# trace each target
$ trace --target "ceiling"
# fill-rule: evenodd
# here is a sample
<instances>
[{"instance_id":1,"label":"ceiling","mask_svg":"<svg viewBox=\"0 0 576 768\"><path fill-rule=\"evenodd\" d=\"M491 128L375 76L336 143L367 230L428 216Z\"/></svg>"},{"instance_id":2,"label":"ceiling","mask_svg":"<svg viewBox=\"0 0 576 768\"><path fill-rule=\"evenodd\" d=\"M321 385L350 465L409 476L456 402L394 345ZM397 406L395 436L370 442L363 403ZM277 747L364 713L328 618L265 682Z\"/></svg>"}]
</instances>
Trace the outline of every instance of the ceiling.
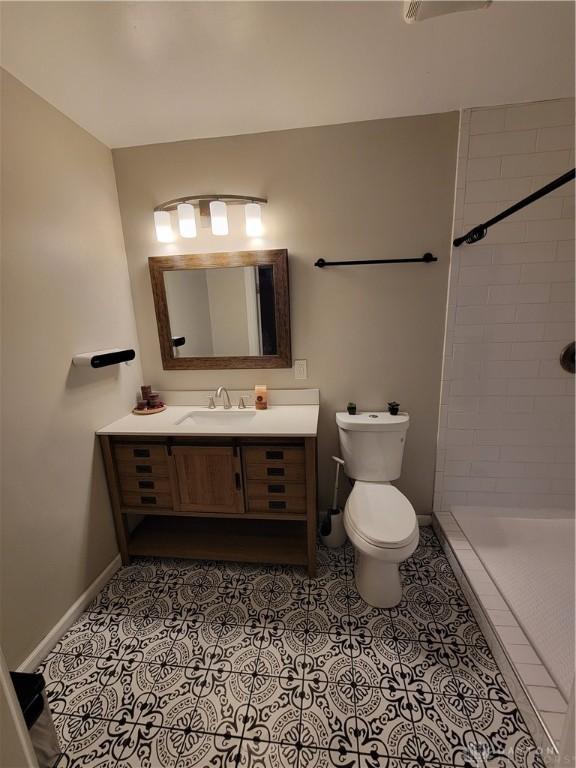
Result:
<instances>
[{"instance_id":1,"label":"ceiling","mask_svg":"<svg viewBox=\"0 0 576 768\"><path fill-rule=\"evenodd\" d=\"M115 147L446 111L466 107L549 99L574 95L574 3L566 2L496 0L487 10L458 13L409 25L402 20L402 2L2 2L2 66L108 146Z\"/></svg>"}]
</instances>

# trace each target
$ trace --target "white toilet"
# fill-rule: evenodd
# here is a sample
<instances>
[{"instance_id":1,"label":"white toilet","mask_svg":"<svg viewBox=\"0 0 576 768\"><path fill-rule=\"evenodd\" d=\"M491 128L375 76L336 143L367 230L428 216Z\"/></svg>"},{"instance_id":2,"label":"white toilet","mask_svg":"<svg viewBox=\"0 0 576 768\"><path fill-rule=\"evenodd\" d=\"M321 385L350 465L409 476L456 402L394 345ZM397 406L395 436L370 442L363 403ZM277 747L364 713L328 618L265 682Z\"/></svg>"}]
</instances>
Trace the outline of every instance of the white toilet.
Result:
<instances>
[{"instance_id":1,"label":"white toilet","mask_svg":"<svg viewBox=\"0 0 576 768\"><path fill-rule=\"evenodd\" d=\"M398 566L411 555L418 545L419 531L415 512L409 500L389 482L400 476L406 434L409 424L409 416L405 413L394 414L373 412L354 415L346 413L336 413L341 448L346 473L355 483L344 510L344 526L355 551L355 580L358 591L366 602L376 607L391 608L400 602L403 597Z\"/></svg>"}]
</instances>

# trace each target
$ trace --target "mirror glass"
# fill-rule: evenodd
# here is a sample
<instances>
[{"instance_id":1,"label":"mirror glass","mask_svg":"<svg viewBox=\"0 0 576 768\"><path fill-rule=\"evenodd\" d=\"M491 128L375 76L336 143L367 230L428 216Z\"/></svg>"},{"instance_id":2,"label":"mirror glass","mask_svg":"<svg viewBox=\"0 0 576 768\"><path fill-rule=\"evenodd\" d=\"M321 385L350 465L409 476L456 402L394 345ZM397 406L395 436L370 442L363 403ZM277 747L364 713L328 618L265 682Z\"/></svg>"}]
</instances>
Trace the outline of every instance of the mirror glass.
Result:
<instances>
[{"instance_id":1,"label":"mirror glass","mask_svg":"<svg viewBox=\"0 0 576 768\"><path fill-rule=\"evenodd\" d=\"M277 343L273 265L264 265L185 269L176 269L163 272L164 285L174 357L258 357L278 354Z\"/></svg>"}]
</instances>

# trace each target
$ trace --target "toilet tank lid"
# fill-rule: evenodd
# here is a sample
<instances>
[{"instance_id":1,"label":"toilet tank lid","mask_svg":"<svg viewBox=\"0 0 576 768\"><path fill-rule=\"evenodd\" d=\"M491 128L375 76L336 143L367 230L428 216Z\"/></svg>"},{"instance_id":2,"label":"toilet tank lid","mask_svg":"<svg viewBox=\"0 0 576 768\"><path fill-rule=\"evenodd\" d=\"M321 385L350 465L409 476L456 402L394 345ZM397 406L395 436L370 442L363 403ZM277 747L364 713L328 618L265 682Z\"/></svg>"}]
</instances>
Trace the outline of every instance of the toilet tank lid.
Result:
<instances>
[{"instance_id":1,"label":"toilet tank lid","mask_svg":"<svg viewBox=\"0 0 576 768\"><path fill-rule=\"evenodd\" d=\"M418 524L415 512L409 500L394 486L386 484L357 481L348 500L346 509L349 520L358 533L366 540L376 546L387 548L399 548L412 540Z\"/></svg>"},{"instance_id":2,"label":"toilet tank lid","mask_svg":"<svg viewBox=\"0 0 576 768\"><path fill-rule=\"evenodd\" d=\"M336 413L336 421L339 427L345 430L356 431L407 431L409 424L409 413L401 412L395 416L387 412L366 411L351 415L346 412L340 412Z\"/></svg>"}]
</instances>

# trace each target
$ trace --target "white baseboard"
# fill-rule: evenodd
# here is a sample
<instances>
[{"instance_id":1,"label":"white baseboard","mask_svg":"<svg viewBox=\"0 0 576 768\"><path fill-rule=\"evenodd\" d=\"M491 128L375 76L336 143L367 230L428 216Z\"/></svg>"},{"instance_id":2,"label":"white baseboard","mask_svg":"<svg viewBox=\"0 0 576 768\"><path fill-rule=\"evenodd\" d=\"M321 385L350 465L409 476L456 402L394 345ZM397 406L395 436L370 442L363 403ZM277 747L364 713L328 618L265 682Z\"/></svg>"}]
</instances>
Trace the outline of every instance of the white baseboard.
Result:
<instances>
[{"instance_id":1,"label":"white baseboard","mask_svg":"<svg viewBox=\"0 0 576 768\"><path fill-rule=\"evenodd\" d=\"M17 672L34 672L40 664L77 618L108 582L121 566L121 558L118 554L114 559L88 587L73 604L57 623L46 635L31 653L19 666Z\"/></svg>"},{"instance_id":2,"label":"white baseboard","mask_svg":"<svg viewBox=\"0 0 576 768\"><path fill-rule=\"evenodd\" d=\"M417 518L419 526L431 526L432 524L432 518L431 514L417 514Z\"/></svg>"}]
</instances>

